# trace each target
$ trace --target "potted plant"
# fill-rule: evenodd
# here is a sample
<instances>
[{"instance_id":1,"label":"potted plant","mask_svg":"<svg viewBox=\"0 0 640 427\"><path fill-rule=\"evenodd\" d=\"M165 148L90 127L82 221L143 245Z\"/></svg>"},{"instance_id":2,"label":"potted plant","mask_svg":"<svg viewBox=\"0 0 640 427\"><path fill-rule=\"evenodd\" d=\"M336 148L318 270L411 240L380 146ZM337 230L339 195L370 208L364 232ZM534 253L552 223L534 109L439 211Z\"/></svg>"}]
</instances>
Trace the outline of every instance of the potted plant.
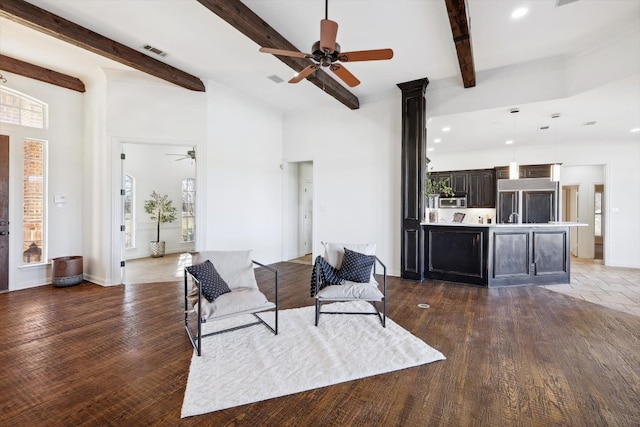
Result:
<instances>
[{"instance_id":1,"label":"potted plant","mask_svg":"<svg viewBox=\"0 0 640 427\"><path fill-rule=\"evenodd\" d=\"M427 201L427 206L425 220L429 222L438 222L438 200L441 195L448 196L450 197L455 195L446 178L442 177L438 178L431 178L431 172L427 172L425 190L425 194Z\"/></svg>"},{"instance_id":2,"label":"potted plant","mask_svg":"<svg viewBox=\"0 0 640 427\"><path fill-rule=\"evenodd\" d=\"M149 214L152 221L156 221L157 225L157 236L156 241L150 241L151 257L162 257L165 253L165 242L160 240L160 224L174 222L177 218L177 208L173 206L173 202L169 199L168 195L161 195L152 190L150 197L150 199L145 201L144 206L145 211Z\"/></svg>"}]
</instances>

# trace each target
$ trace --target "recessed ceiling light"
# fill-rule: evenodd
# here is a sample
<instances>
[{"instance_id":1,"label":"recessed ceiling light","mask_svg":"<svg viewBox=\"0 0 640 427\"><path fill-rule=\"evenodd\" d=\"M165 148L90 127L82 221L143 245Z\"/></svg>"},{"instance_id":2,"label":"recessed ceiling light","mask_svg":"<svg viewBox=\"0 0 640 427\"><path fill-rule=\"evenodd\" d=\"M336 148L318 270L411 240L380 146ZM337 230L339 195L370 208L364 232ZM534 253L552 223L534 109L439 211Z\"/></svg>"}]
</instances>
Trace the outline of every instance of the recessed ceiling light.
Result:
<instances>
[{"instance_id":1,"label":"recessed ceiling light","mask_svg":"<svg viewBox=\"0 0 640 427\"><path fill-rule=\"evenodd\" d=\"M442 140L439 138L437 138L432 141L435 143L440 143Z\"/></svg>"},{"instance_id":2,"label":"recessed ceiling light","mask_svg":"<svg viewBox=\"0 0 640 427\"><path fill-rule=\"evenodd\" d=\"M632 129L631 128L630 132L640 132L640 127L637 127Z\"/></svg>"},{"instance_id":3,"label":"recessed ceiling light","mask_svg":"<svg viewBox=\"0 0 640 427\"><path fill-rule=\"evenodd\" d=\"M521 7L521 8L516 9L512 12L511 17L513 19L519 19L523 17L527 14L529 10L525 7Z\"/></svg>"},{"instance_id":4,"label":"recessed ceiling light","mask_svg":"<svg viewBox=\"0 0 640 427\"><path fill-rule=\"evenodd\" d=\"M512 140L506 140L505 143L507 145L513 144L514 141Z\"/></svg>"},{"instance_id":5,"label":"recessed ceiling light","mask_svg":"<svg viewBox=\"0 0 640 427\"><path fill-rule=\"evenodd\" d=\"M434 148L432 147L430 147L428 148L427 149L428 152L433 152L434 150Z\"/></svg>"},{"instance_id":6,"label":"recessed ceiling light","mask_svg":"<svg viewBox=\"0 0 640 427\"><path fill-rule=\"evenodd\" d=\"M448 132L452 129L451 128L447 126L448 127L443 127L442 130L444 132Z\"/></svg>"}]
</instances>

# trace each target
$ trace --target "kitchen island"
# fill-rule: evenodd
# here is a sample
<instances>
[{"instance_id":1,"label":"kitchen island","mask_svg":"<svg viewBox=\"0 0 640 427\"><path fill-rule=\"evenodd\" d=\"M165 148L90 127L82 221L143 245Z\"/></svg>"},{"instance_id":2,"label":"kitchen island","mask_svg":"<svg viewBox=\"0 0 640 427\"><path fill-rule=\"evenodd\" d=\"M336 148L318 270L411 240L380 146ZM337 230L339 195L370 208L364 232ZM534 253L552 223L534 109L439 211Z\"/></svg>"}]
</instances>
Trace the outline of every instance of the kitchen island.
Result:
<instances>
[{"instance_id":1,"label":"kitchen island","mask_svg":"<svg viewBox=\"0 0 640 427\"><path fill-rule=\"evenodd\" d=\"M570 283L570 228L586 224L566 222L554 222L552 223L494 224L440 223L420 223L425 232L424 259L424 273L426 279L441 280L493 287L538 284L551 284Z\"/></svg>"}]
</instances>

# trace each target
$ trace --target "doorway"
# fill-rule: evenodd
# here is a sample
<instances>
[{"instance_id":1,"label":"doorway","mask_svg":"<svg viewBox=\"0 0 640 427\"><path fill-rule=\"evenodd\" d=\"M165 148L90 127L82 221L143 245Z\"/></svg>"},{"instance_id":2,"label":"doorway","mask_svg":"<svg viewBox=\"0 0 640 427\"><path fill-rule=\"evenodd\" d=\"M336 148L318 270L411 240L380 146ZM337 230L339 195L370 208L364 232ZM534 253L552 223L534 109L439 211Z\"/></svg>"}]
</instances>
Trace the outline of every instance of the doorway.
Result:
<instances>
[{"instance_id":1,"label":"doorway","mask_svg":"<svg viewBox=\"0 0 640 427\"><path fill-rule=\"evenodd\" d=\"M5 135L0 135L0 292L8 290L9 278L9 186L9 136Z\"/></svg>"},{"instance_id":2,"label":"doorway","mask_svg":"<svg viewBox=\"0 0 640 427\"><path fill-rule=\"evenodd\" d=\"M284 226L286 246L284 259L291 261L295 260L310 263L313 250L314 210L314 204L313 161L308 161L286 163L286 169L287 177L286 217Z\"/></svg>"},{"instance_id":3,"label":"doorway","mask_svg":"<svg viewBox=\"0 0 640 427\"><path fill-rule=\"evenodd\" d=\"M604 235L604 226L603 228L604 220L604 185L600 184L596 184L594 187L594 258L601 260L604 258L604 249L603 245Z\"/></svg>"},{"instance_id":4,"label":"doorway","mask_svg":"<svg viewBox=\"0 0 640 427\"><path fill-rule=\"evenodd\" d=\"M607 218L602 214L606 211L604 194L605 188L605 165L586 165L582 166L564 166L562 172L563 219L567 221L575 221L586 225L571 228L571 254L580 258L591 259L600 259L596 253L598 249L604 257L606 253L607 240L605 234Z\"/></svg>"},{"instance_id":5,"label":"doorway","mask_svg":"<svg viewBox=\"0 0 640 427\"><path fill-rule=\"evenodd\" d=\"M577 222L578 218L578 194L579 186L577 185L562 186L563 203L562 210L562 220L566 222ZM572 256L577 257L578 255L578 232L571 232L570 237L570 251Z\"/></svg>"},{"instance_id":6,"label":"doorway","mask_svg":"<svg viewBox=\"0 0 640 427\"><path fill-rule=\"evenodd\" d=\"M121 235L122 284L174 281L183 274L184 258L185 253L195 250L196 229L195 216L196 196L195 187L196 165L196 147L189 145L175 145L140 142L124 142L121 147L122 172L121 219ZM167 195L176 209L176 221L161 223L158 237L158 225L145 210L145 203L154 191L161 195ZM158 241L165 241L165 257L152 257L150 242Z\"/></svg>"}]
</instances>

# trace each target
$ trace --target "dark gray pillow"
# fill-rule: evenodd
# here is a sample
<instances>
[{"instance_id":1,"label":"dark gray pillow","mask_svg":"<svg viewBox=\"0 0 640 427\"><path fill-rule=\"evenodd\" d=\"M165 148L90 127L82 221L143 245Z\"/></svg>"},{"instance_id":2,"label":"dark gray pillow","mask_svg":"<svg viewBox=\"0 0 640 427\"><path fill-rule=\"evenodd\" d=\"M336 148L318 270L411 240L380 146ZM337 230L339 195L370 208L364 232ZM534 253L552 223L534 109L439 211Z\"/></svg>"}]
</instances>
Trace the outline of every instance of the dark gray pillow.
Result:
<instances>
[{"instance_id":1,"label":"dark gray pillow","mask_svg":"<svg viewBox=\"0 0 640 427\"><path fill-rule=\"evenodd\" d=\"M349 281L361 283L369 283L371 278L371 271L376 259L374 255L367 255L353 251L345 248L341 267L337 274L344 279Z\"/></svg>"},{"instance_id":2,"label":"dark gray pillow","mask_svg":"<svg viewBox=\"0 0 640 427\"><path fill-rule=\"evenodd\" d=\"M201 287L203 296L210 302L212 302L220 295L230 292L230 288L224 280L219 274L213 265L208 259L204 262L193 266L186 267L187 271L197 279Z\"/></svg>"}]
</instances>

